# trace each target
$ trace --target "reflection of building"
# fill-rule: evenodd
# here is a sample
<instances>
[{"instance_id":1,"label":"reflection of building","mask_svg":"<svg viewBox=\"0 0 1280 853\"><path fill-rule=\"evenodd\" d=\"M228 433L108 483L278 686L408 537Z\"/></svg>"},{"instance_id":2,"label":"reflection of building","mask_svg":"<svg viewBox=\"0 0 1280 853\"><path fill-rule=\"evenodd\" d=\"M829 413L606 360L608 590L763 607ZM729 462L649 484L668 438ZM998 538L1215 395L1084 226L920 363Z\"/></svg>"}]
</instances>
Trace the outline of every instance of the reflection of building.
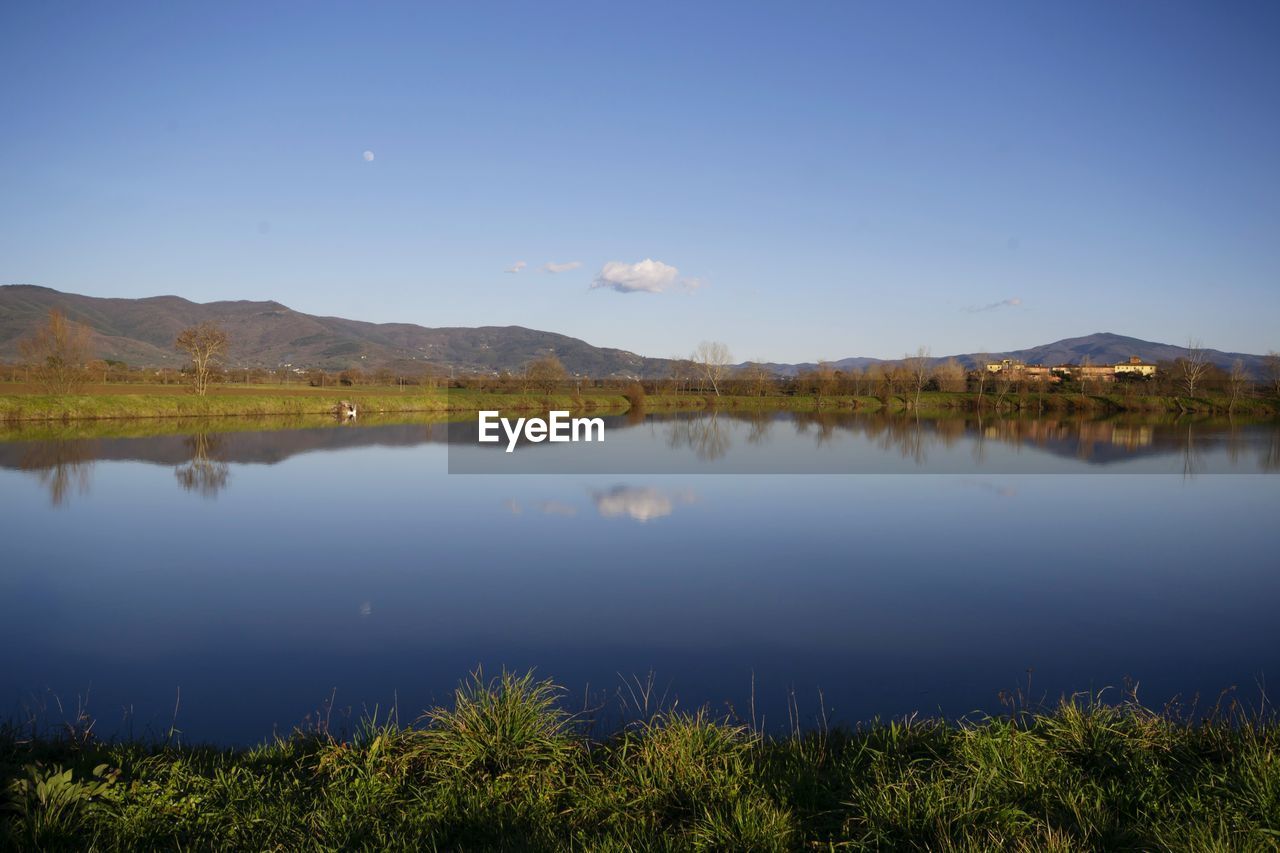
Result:
<instances>
[{"instance_id":1,"label":"reflection of building","mask_svg":"<svg viewBox=\"0 0 1280 853\"><path fill-rule=\"evenodd\" d=\"M1084 365L1064 364L1047 367L1043 365L1029 365L1011 358L985 364L988 373L1011 375L1014 379L1031 381L1046 379L1053 382L1069 379L1101 381L1113 381L1119 376L1133 376L1147 378L1155 376L1157 369L1156 365L1143 362L1139 356L1131 356L1127 362L1113 365Z\"/></svg>"},{"instance_id":2,"label":"reflection of building","mask_svg":"<svg viewBox=\"0 0 1280 853\"><path fill-rule=\"evenodd\" d=\"M1128 450L1134 450L1154 446L1155 432L1151 425L1108 421L1084 421L1047 418L1033 421L1009 420L997 420L985 425L982 432L986 439L1016 442L1026 441L1038 445L1065 443L1081 446L1107 445Z\"/></svg>"}]
</instances>

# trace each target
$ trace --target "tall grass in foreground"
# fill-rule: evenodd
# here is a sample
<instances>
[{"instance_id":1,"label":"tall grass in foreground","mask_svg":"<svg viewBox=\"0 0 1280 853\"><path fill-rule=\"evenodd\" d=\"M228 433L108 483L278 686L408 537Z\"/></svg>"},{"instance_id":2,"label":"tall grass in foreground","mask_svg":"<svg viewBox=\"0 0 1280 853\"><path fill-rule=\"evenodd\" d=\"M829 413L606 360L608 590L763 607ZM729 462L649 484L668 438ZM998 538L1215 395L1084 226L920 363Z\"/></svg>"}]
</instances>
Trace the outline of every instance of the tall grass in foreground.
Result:
<instances>
[{"instance_id":1,"label":"tall grass in foreground","mask_svg":"<svg viewBox=\"0 0 1280 853\"><path fill-rule=\"evenodd\" d=\"M303 733L249 750L24 737L12 726L0 732L0 845L13 849L384 849L797 850L801 849L1034 850L1275 850L1280 840L1280 730L1273 715L1230 708L1197 720L1150 712L1131 700L1108 705L1091 697L1065 700L1054 708L961 724L912 719L769 738L741 724L700 713L657 712L603 740L586 738L586 724L563 712L560 689L531 675L477 675L459 688L452 707L433 709L412 727L370 720L349 741Z\"/></svg>"}]
</instances>

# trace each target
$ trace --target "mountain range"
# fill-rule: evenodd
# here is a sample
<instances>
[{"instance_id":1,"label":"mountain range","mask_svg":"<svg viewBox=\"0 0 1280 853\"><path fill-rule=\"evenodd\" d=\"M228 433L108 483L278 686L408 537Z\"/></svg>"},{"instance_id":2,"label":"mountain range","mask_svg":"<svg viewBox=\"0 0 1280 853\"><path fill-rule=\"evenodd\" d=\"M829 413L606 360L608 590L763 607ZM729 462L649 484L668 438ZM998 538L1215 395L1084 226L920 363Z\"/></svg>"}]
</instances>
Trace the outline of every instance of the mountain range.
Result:
<instances>
[{"instance_id":1,"label":"mountain range","mask_svg":"<svg viewBox=\"0 0 1280 853\"><path fill-rule=\"evenodd\" d=\"M91 328L94 356L140 366L176 365L182 361L172 345L177 334L186 327L207 321L217 323L229 333L228 363L236 367L345 369L351 367L408 370L428 364L465 371L517 371L536 357L554 353L570 372L597 377L624 376L655 377L669 373L670 360L646 357L624 350L594 346L574 337L517 326L451 327L432 328L406 323L374 323L301 313L275 301L227 301L197 303L172 295L136 299L104 298L67 293L34 285L0 285L0 359L17 360L20 342L44 322L52 308ZM1086 357L1096 364L1118 363L1136 355L1148 362L1167 362L1186 354L1185 347L1107 333L1097 333L1016 351L949 355L970 368L986 358L1011 358L1041 364L1079 363ZM1206 349L1208 360L1227 369L1238 357L1253 374L1261 376L1262 356ZM833 362L837 368L856 369L891 360L852 356ZM781 375L795 375L815 365L772 363L765 366Z\"/></svg>"}]
</instances>

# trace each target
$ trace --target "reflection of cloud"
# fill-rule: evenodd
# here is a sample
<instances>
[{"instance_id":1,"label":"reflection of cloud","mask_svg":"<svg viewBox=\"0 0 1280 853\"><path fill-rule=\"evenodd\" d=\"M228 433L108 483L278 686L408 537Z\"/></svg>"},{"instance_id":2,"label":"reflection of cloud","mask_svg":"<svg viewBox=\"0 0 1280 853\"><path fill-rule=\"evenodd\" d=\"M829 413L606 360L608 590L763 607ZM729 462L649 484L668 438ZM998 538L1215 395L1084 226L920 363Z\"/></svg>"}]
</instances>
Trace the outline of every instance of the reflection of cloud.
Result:
<instances>
[{"instance_id":1,"label":"reflection of cloud","mask_svg":"<svg viewBox=\"0 0 1280 853\"><path fill-rule=\"evenodd\" d=\"M359 615L364 618L371 616L373 610L371 601L363 601L359 608Z\"/></svg>"},{"instance_id":2,"label":"reflection of cloud","mask_svg":"<svg viewBox=\"0 0 1280 853\"><path fill-rule=\"evenodd\" d=\"M546 501L539 504L539 508L542 513L547 515L572 516L576 515L577 509L571 506L554 501Z\"/></svg>"},{"instance_id":3,"label":"reflection of cloud","mask_svg":"<svg viewBox=\"0 0 1280 853\"><path fill-rule=\"evenodd\" d=\"M1018 297L1012 297L994 303L990 303L982 306L972 306L961 309L968 313L980 313L995 310L1006 307L1020 307L1023 301Z\"/></svg>"},{"instance_id":4,"label":"reflection of cloud","mask_svg":"<svg viewBox=\"0 0 1280 853\"><path fill-rule=\"evenodd\" d=\"M964 479L960 481L960 484L965 486L982 489L993 493L1001 497L1013 497L1017 495L1017 491L1014 487L1007 485L1003 485L989 481Z\"/></svg>"},{"instance_id":5,"label":"reflection of cloud","mask_svg":"<svg viewBox=\"0 0 1280 853\"><path fill-rule=\"evenodd\" d=\"M506 268L504 272L513 274L521 272L527 265L526 261L521 260L516 262L510 267Z\"/></svg>"},{"instance_id":6,"label":"reflection of cloud","mask_svg":"<svg viewBox=\"0 0 1280 853\"><path fill-rule=\"evenodd\" d=\"M523 510L521 505L514 500L508 500L503 504L512 515L521 515Z\"/></svg>"},{"instance_id":7,"label":"reflection of cloud","mask_svg":"<svg viewBox=\"0 0 1280 853\"><path fill-rule=\"evenodd\" d=\"M619 485L607 491L601 492L593 492L593 500L599 514L605 518L626 517L642 522L670 515L676 503L691 503L697 498L690 491L668 494L653 488Z\"/></svg>"},{"instance_id":8,"label":"reflection of cloud","mask_svg":"<svg viewBox=\"0 0 1280 853\"><path fill-rule=\"evenodd\" d=\"M582 261L570 261L560 263L552 262L548 262L541 267L544 272L555 274L576 269L582 266Z\"/></svg>"}]
</instances>

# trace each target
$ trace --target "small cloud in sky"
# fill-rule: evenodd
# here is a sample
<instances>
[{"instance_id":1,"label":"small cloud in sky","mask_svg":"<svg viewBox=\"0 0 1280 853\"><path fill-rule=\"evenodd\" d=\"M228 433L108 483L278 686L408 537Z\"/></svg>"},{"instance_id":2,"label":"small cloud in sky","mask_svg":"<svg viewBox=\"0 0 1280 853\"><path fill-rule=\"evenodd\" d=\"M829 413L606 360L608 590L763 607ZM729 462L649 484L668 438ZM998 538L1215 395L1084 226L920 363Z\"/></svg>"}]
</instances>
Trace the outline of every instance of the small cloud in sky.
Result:
<instances>
[{"instance_id":1,"label":"small cloud in sky","mask_svg":"<svg viewBox=\"0 0 1280 853\"><path fill-rule=\"evenodd\" d=\"M995 310L1007 307L1020 307L1023 301L1018 297L1014 297L981 306L972 306L962 309L969 313L977 313Z\"/></svg>"},{"instance_id":2,"label":"small cloud in sky","mask_svg":"<svg viewBox=\"0 0 1280 853\"><path fill-rule=\"evenodd\" d=\"M371 150L365 150L362 155L365 162L373 162L375 159L375 153Z\"/></svg>"},{"instance_id":3,"label":"small cloud in sky","mask_svg":"<svg viewBox=\"0 0 1280 853\"><path fill-rule=\"evenodd\" d=\"M576 269L582 266L582 261L570 261L561 263L553 262L548 262L542 266L543 272L555 274Z\"/></svg>"},{"instance_id":4,"label":"small cloud in sky","mask_svg":"<svg viewBox=\"0 0 1280 853\"><path fill-rule=\"evenodd\" d=\"M619 261L612 261L605 264L591 284L591 289L608 288L623 293L643 292L648 293L659 293L674 286L681 286L687 289L695 289L702 284L696 279L679 280L679 270L675 267L650 258L631 264Z\"/></svg>"},{"instance_id":5,"label":"small cloud in sky","mask_svg":"<svg viewBox=\"0 0 1280 853\"><path fill-rule=\"evenodd\" d=\"M521 260L516 262L511 266L505 269L503 272L513 274L521 272L527 265L526 261Z\"/></svg>"}]
</instances>

